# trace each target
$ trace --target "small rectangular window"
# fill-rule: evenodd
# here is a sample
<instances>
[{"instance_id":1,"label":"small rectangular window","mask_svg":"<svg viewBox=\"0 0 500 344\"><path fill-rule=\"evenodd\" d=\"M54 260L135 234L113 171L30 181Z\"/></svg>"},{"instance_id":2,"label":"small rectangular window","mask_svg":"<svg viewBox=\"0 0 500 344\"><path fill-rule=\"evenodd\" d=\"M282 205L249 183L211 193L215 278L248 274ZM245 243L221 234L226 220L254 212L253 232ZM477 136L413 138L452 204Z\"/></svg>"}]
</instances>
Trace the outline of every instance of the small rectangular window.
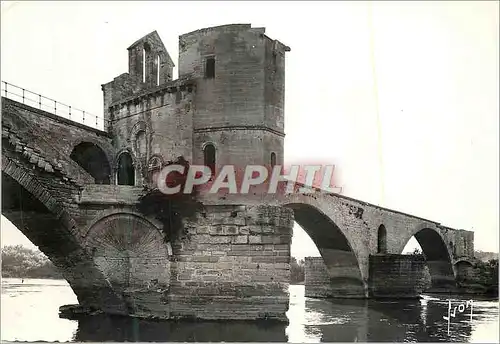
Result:
<instances>
[{"instance_id":1,"label":"small rectangular window","mask_svg":"<svg viewBox=\"0 0 500 344\"><path fill-rule=\"evenodd\" d=\"M205 78L215 78L215 59L214 57L210 57L206 59L205 72Z\"/></svg>"}]
</instances>

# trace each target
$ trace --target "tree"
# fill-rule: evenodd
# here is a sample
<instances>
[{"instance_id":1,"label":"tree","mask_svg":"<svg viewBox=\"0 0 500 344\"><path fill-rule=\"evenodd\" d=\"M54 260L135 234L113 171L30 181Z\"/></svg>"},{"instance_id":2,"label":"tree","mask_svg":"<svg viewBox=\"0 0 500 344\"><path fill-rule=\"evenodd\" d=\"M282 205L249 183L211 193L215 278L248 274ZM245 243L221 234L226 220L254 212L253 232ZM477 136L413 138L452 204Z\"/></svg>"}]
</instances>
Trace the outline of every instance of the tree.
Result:
<instances>
[{"instance_id":1,"label":"tree","mask_svg":"<svg viewBox=\"0 0 500 344\"><path fill-rule=\"evenodd\" d=\"M2 276L5 277L28 278L61 278L61 274L57 270L50 260L39 251L32 250L19 245L15 246L7 246L2 249Z\"/></svg>"},{"instance_id":2,"label":"tree","mask_svg":"<svg viewBox=\"0 0 500 344\"><path fill-rule=\"evenodd\" d=\"M421 255L422 253L422 252L419 248L415 248L413 252L412 251L412 255Z\"/></svg>"},{"instance_id":3,"label":"tree","mask_svg":"<svg viewBox=\"0 0 500 344\"><path fill-rule=\"evenodd\" d=\"M305 272L304 261L302 260L297 261L295 257L291 257L290 268L291 279L291 283L294 284L303 282L305 278Z\"/></svg>"}]
</instances>

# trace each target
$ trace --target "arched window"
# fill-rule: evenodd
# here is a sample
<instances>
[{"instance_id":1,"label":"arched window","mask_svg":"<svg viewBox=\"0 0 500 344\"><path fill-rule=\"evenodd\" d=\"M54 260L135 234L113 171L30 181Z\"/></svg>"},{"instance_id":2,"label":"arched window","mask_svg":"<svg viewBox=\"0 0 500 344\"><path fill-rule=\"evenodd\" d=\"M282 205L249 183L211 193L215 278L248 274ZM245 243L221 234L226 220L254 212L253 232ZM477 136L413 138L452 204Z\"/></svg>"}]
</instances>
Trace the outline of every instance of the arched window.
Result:
<instances>
[{"instance_id":1,"label":"arched window","mask_svg":"<svg viewBox=\"0 0 500 344\"><path fill-rule=\"evenodd\" d=\"M146 155L147 151L146 132L143 130L139 130L136 135L134 144L135 152L136 156L140 157L144 157Z\"/></svg>"},{"instance_id":2,"label":"arched window","mask_svg":"<svg viewBox=\"0 0 500 344\"><path fill-rule=\"evenodd\" d=\"M154 156L150 158L148 165L148 169L151 170L157 170L161 169L162 165L162 159L158 156Z\"/></svg>"},{"instance_id":3,"label":"arched window","mask_svg":"<svg viewBox=\"0 0 500 344\"><path fill-rule=\"evenodd\" d=\"M378 238L377 253L387 253L387 244L386 240L387 234L384 225L380 225L379 229L378 230Z\"/></svg>"},{"instance_id":4,"label":"arched window","mask_svg":"<svg viewBox=\"0 0 500 344\"><path fill-rule=\"evenodd\" d=\"M212 177L215 175L216 159L216 150L214 145L212 144L207 144L204 148L204 165L210 168Z\"/></svg>"},{"instance_id":5,"label":"arched window","mask_svg":"<svg viewBox=\"0 0 500 344\"><path fill-rule=\"evenodd\" d=\"M157 74L156 78L157 77L156 83L157 87L160 83L160 57L158 54L157 59Z\"/></svg>"},{"instance_id":6,"label":"arched window","mask_svg":"<svg viewBox=\"0 0 500 344\"><path fill-rule=\"evenodd\" d=\"M147 50L143 49L142 54L142 82L144 83L146 80L146 51Z\"/></svg>"},{"instance_id":7,"label":"arched window","mask_svg":"<svg viewBox=\"0 0 500 344\"><path fill-rule=\"evenodd\" d=\"M273 151L271 154L270 162L271 164L271 168L273 168L276 164L276 155Z\"/></svg>"},{"instance_id":8,"label":"arched window","mask_svg":"<svg viewBox=\"0 0 500 344\"><path fill-rule=\"evenodd\" d=\"M135 185L135 172L132 159L129 153L123 152L125 153L120 154L118 162L117 177L117 185Z\"/></svg>"},{"instance_id":9,"label":"arched window","mask_svg":"<svg viewBox=\"0 0 500 344\"><path fill-rule=\"evenodd\" d=\"M143 50L142 55L143 53L142 66L142 81L143 83L147 81L149 83L153 83L152 78L154 77L152 74L152 66L153 60L150 55L151 51L151 47L150 46L146 41L143 46Z\"/></svg>"}]
</instances>

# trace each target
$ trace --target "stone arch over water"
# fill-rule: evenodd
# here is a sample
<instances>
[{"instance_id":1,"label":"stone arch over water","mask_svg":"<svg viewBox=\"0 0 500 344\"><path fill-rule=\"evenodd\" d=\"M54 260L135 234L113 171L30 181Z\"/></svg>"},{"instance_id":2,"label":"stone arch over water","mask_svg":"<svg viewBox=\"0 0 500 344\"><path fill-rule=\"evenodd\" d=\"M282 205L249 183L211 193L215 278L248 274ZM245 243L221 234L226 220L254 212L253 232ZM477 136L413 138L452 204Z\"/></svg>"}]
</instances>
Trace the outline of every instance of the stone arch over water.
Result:
<instances>
[{"instance_id":1,"label":"stone arch over water","mask_svg":"<svg viewBox=\"0 0 500 344\"><path fill-rule=\"evenodd\" d=\"M431 283L432 285L429 291L435 292L444 291L449 291L456 287L456 283L454 270L452 262L452 256L447 244L441 234L436 229L425 226L419 226L414 230L413 235L422 249L422 252L425 256L431 277ZM405 247L411 237L406 239L403 247Z\"/></svg>"},{"instance_id":2,"label":"stone arch over water","mask_svg":"<svg viewBox=\"0 0 500 344\"><path fill-rule=\"evenodd\" d=\"M327 216L318 208L312 205L303 203L288 203L283 206L290 208L294 211L295 221L300 225L313 241L321 255L325 267L328 275L329 283L319 282L317 286L312 286L314 282L306 287L306 292L313 296L336 297L365 297L365 286L360 268L358 259L349 240L343 230L339 227ZM320 269L317 265L310 271ZM317 261L313 264L321 264L321 262Z\"/></svg>"},{"instance_id":3,"label":"stone arch over water","mask_svg":"<svg viewBox=\"0 0 500 344\"><path fill-rule=\"evenodd\" d=\"M87 251L81 246L75 222L65 206L53 198L48 190L32 176L23 172L23 168L7 165L2 166L2 214L28 238L58 269L67 281L77 297L79 304L83 307L102 309L104 304L108 313L125 314L125 308L121 298L108 286L103 275L96 267Z\"/></svg>"}]
</instances>

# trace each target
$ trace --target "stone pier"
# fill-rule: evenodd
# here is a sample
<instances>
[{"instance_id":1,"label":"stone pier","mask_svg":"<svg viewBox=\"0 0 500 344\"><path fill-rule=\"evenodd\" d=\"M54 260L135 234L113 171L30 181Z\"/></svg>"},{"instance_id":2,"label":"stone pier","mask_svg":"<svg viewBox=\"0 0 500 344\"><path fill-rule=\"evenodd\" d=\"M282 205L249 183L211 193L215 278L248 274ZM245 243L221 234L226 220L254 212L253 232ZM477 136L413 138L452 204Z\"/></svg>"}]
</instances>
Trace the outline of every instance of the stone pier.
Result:
<instances>
[{"instance_id":1,"label":"stone pier","mask_svg":"<svg viewBox=\"0 0 500 344\"><path fill-rule=\"evenodd\" d=\"M328 298L365 298L365 293L362 283L356 278L358 274L359 268L351 262L350 254L337 254L336 257L340 258L347 256L344 260L340 259L334 264L327 266L324 261L323 257L305 257L305 297Z\"/></svg>"},{"instance_id":2,"label":"stone pier","mask_svg":"<svg viewBox=\"0 0 500 344\"><path fill-rule=\"evenodd\" d=\"M210 319L273 319L285 321L289 303L288 291L290 276L290 246L293 222L293 212L289 209L280 207L262 206L224 206L205 206L205 212L196 213L195 218L186 221L184 233L172 245L174 257L169 298L170 318L187 317Z\"/></svg>"},{"instance_id":3,"label":"stone pier","mask_svg":"<svg viewBox=\"0 0 500 344\"><path fill-rule=\"evenodd\" d=\"M425 258L421 255L409 255L383 254L370 256L369 265L370 276L369 285L371 297L380 298L418 298L421 293L430 285Z\"/></svg>"},{"instance_id":4,"label":"stone pier","mask_svg":"<svg viewBox=\"0 0 500 344\"><path fill-rule=\"evenodd\" d=\"M378 298L416 298L430 286L430 276L424 257L420 255L392 255L385 254L369 256L369 297ZM327 268L323 257L305 257L305 296L316 298L363 298L362 293L356 292L357 282L347 277L349 269L342 267L341 262L336 266Z\"/></svg>"}]
</instances>

